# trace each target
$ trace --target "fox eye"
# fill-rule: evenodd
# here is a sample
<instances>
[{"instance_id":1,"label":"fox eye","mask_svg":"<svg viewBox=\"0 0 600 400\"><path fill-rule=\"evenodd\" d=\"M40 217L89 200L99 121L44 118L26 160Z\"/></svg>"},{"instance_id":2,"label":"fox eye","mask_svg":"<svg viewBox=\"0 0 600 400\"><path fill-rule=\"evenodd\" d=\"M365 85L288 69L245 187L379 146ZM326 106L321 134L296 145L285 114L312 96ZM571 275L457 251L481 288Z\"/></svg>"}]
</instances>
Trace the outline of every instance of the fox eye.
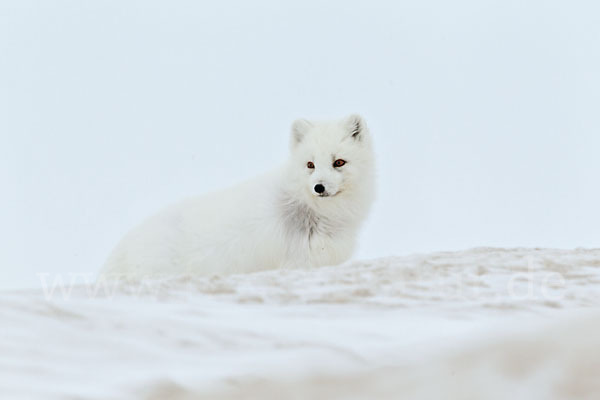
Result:
<instances>
[{"instance_id":1,"label":"fox eye","mask_svg":"<svg viewBox=\"0 0 600 400\"><path fill-rule=\"evenodd\" d=\"M314 163L309 161L307 164L307 167L310 169L314 169L315 167Z\"/></svg>"},{"instance_id":2,"label":"fox eye","mask_svg":"<svg viewBox=\"0 0 600 400\"><path fill-rule=\"evenodd\" d=\"M344 166L346 163L346 161L342 159L337 159L333 164L334 167L338 168Z\"/></svg>"}]
</instances>

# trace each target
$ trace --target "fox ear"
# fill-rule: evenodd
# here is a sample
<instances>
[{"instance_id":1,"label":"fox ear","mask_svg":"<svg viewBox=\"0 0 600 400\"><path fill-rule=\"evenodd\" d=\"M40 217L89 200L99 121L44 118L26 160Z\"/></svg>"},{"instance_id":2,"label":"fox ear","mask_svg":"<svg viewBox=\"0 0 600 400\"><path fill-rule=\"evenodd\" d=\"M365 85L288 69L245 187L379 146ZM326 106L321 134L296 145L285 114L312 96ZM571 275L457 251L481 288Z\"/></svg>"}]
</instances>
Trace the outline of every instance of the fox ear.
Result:
<instances>
[{"instance_id":1,"label":"fox ear","mask_svg":"<svg viewBox=\"0 0 600 400\"><path fill-rule=\"evenodd\" d=\"M291 142L292 148L301 143L304 138L306 134L310 129L313 126L312 123L305 119L297 119L292 123L291 132Z\"/></svg>"},{"instance_id":2,"label":"fox ear","mask_svg":"<svg viewBox=\"0 0 600 400\"><path fill-rule=\"evenodd\" d=\"M352 114L345 119L344 123L348 130L352 138L356 140L362 140L362 139L366 133L366 124L364 120L360 115L356 114Z\"/></svg>"}]
</instances>

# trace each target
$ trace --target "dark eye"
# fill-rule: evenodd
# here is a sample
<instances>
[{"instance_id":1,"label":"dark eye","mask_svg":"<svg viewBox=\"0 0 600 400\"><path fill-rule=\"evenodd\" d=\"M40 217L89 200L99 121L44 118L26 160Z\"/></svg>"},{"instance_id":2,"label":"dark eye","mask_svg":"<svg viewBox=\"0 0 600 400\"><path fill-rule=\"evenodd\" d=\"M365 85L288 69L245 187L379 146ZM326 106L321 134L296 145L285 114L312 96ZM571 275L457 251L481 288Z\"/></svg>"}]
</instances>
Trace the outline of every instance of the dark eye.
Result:
<instances>
[{"instance_id":1,"label":"dark eye","mask_svg":"<svg viewBox=\"0 0 600 400\"><path fill-rule=\"evenodd\" d=\"M307 164L307 167L310 169L314 169L315 167L314 163L309 161Z\"/></svg>"},{"instance_id":2,"label":"dark eye","mask_svg":"<svg viewBox=\"0 0 600 400\"><path fill-rule=\"evenodd\" d=\"M334 162L333 166L337 168L344 166L346 163L346 161L341 159L339 159Z\"/></svg>"}]
</instances>

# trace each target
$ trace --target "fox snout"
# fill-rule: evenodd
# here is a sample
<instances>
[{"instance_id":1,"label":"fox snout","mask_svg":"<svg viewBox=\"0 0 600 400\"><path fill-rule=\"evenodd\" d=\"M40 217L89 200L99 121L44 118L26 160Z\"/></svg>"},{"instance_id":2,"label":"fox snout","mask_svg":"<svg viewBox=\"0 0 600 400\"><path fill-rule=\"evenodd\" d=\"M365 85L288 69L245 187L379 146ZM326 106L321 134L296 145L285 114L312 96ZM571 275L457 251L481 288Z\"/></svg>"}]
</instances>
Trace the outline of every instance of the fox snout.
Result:
<instances>
[{"instance_id":1,"label":"fox snout","mask_svg":"<svg viewBox=\"0 0 600 400\"><path fill-rule=\"evenodd\" d=\"M313 188L313 195L320 197L325 197L334 196L339 192L333 188L329 188L325 183L317 183Z\"/></svg>"}]
</instances>

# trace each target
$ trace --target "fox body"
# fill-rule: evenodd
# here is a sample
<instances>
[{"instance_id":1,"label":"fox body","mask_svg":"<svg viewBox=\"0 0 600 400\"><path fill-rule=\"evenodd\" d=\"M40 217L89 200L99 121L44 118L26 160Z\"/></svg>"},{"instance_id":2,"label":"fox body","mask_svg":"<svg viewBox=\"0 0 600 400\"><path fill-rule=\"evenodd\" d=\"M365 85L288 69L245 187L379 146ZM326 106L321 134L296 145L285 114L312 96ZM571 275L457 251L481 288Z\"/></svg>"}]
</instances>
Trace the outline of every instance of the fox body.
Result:
<instances>
[{"instance_id":1,"label":"fox body","mask_svg":"<svg viewBox=\"0 0 600 400\"><path fill-rule=\"evenodd\" d=\"M340 120L331 122L316 122L297 120L292 124L290 157L286 164L272 172L230 188L195 198L187 199L162 211L148 219L125 236L110 255L102 271L102 276L114 278L188 274L203 275L240 273L279 268L306 268L338 264L347 260L353 252L359 227L367 214L374 196L374 160L370 134L363 119L356 114Z\"/></svg>"}]
</instances>

